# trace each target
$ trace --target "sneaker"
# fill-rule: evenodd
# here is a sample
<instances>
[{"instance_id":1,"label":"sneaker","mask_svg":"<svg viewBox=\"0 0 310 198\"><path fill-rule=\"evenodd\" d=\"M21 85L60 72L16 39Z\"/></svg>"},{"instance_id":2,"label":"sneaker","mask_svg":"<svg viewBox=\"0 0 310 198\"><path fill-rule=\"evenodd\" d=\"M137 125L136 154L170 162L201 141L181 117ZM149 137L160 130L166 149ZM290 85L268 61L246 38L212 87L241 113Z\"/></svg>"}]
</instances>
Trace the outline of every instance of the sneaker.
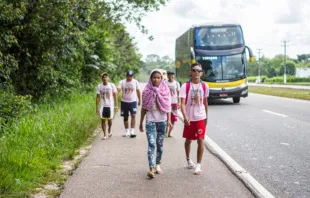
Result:
<instances>
[{"instance_id":1,"label":"sneaker","mask_svg":"<svg viewBox=\"0 0 310 198\"><path fill-rule=\"evenodd\" d=\"M128 137L130 135L129 131L126 132L125 130L125 134L124 132L123 137Z\"/></svg>"},{"instance_id":2,"label":"sneaker","mask_svg":"<svg viewBox=\"0 0 310 198\"><path fill-rule=\"evenodd\" d=\"M150 178L154 178L155 177L154 170L155 169L151 170L147 173L148 178L149 177Z\"/></svg>"},{"instance_id":3,"label":"sneaker","mask_svg":"<svg viewBox=\"0 0 310 198\"><path fill-rule=\"evenodd\" d=\"M105 140L109 137L106 136L103 136L102 135L101 140Z\"/></svg>"},{"instance_id":4,"label":"sneaker","mask_svg":"<svg viewBox=\"0 0 310 198\"><path fill-rule=\"evenodd\" d=\"M202 174L202 170L201 170L200 166L196 166L196 168L194 174L197 175L201 175Z\"/></svg>"},{"instance_id":5,"label":"sneaker","mask_svg":"<svg viewBox=\"0 0 310 198\"><path fill-rule=\"evenodd\" d=\"M109 134L108 132L108 137L112 137L112 130Z\"/></svg>"},{"instance_id":6,"label":"sneaker","mask_svg":"<svg viewBox=\"0 0 310 198\"><path fill-rule=\"evenodd\" d=\"M160 167L160 165L156 165L155 170L157 174L162 174L163 172Z\"/></svg>"},{"instance_id":7,"label":"sneaker","mask_svg":"<svg viewBox=\"0 0 310 198\"><path fill-rule=\"evenodd\" d=\"M188 159L187 161L188 165L188 169L192 169L195 168L195 165L191 159Z\"/></svg>"}]
</instances>

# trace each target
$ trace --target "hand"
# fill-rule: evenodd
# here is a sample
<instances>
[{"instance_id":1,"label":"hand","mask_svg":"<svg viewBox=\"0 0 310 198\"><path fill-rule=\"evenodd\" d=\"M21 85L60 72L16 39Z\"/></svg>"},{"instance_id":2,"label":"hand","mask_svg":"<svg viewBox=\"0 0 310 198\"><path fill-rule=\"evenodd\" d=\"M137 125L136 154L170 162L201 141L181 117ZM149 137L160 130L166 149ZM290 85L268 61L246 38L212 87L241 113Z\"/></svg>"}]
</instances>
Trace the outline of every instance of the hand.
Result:
<instances>
[{"instance_id":1,"label":"hand","mask_svg":"<svg viewBox=\"0 0 310 198\"><path fill-rule=\"evenodd\" d=\"M141 104L139 99L138 104L139 107Z\"/></svg>"},{"instance_id":2,"label":"hand","mask_svg":"<svg viewBox=\"0 0 310 198\"><path fill-rule=\"evenodd\" d=\"M173 127L172 123L170 122L172 121L168 121L167 124L170 129L174 128Z\"/></svg>"},{"instance_id":3,"label":"hand","mask_svg":"<svg viewBox=\"0 0 310 198\"><path fill-rule=\"evenodd\" d=\"M181 105L182 104L178 103L177 108L180 109Z\"/></svg>"},{"instance_id":4,"label":"hand","mask_svg":"<svg viewBox=\"0 0 310 198\"><path fill-rule=\"evenodd\" d=\"M117 105L115 108L116 113L117 112L118 112L119 109Z\"/></svg>"},{"instance_id":5,"label":"hand","mask_svg":"<svg viewBox=\"0 0 310 198\"><path fill-rule=\"evenodd\" d=\"M145 132L144 131L143 124L141 123L139 127L141 133Z\"/></svg>"},{"instance_id":6,"label":"hand","mask_svg":"<svg viewBox=\"0 0 310 198\"><path fill-rule=\"evenodd\" d=\"M205 124L207 127L208 122L208 118L206 118L205 120Z\"/></svg>"},{"instance_id":7,"label":"hand","mask_svg":"<svg viewBox=\"0 0 310 198\"><path fill-rule=\"evenodd\" d=\"M184 119L185 126L186 125L190 125L190 121L189 117L185 116Z\"/></svg>"}]
</instances>

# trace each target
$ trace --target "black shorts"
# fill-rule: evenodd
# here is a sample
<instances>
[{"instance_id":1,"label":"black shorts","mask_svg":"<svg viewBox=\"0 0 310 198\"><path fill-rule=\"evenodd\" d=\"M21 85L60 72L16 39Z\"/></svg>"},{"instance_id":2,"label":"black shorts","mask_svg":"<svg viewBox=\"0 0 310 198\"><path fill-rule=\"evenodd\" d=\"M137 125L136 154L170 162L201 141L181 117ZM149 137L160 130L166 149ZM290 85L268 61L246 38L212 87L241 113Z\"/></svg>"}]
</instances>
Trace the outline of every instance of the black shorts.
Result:
<instances>
[{"instance_id":1,"label":"black shorts","mask_svg":"<svg viewBox=\"0 0 310 198\"><path fill-rule=\"evenodd\" d=\"M137 111L137 102L125 102L121 101L121 116L128 117L129 115L129 111L131 115L135 115Z\"/></svg>"},{"instance_id":2,"label":"black shorts","mask_svg":"<svg viewBox=\"0 0 310 198\"><path fill-rule=\"evenodd\" d=\"M110 118L111 116L111 108L109 107L103 107L102 114L102 118Z\"/></svg>"}]
</instances>

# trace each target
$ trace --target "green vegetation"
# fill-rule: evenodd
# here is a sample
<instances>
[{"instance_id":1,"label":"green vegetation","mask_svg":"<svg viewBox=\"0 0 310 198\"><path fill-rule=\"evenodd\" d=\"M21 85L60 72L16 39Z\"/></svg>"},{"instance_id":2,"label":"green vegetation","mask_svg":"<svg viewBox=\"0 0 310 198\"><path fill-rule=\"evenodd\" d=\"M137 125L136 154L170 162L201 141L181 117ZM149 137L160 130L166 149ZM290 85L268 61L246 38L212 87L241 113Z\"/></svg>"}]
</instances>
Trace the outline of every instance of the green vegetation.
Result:
<instances>
[{"instance_id":1,"label":"green vegetation","mask_svg":"<svg viewBox=\"0 0 310 198\"><path fill-rule=\"evenodd\" d=\"M143 33L148 34L147 30L141 23L142 17L149 11L158 10L160 6L165 4L167 0L100 0L42 1L7 1L0 2L0 129L0 196L26 197L35 188L46 182L54 171L58 168L62 161L71 158L77 148L81 146L98 123L95 113L95 93L94 88L100 79L100 74L104 71L109 73L110 79L116 82L125 76L125 71L130 69L138 73L143 64L135 43L126 30L124 23L128 22L135 23Z\"/></svg>"},{"instance_id":2,"label":"green vegetation","mask_svg":"<svg viewBox=\"0 0 310 198\"><path fill-rule=\"evenodd\" d=\"M264 56L260 58L260 72L261 76L265 76L269 78L277 77L279 76L283 76L284 72L284 56L282 55L278 55L270 59L265 57ZM302 55L297 55L297 59L287 57L286 67L287 69L287 75L291 75L294 76L296 72L296 68L299 67L306 67L310 68L310 54L300 54ZM253 61L255 62L249 63L248 64L247 71L249 76L258 76L258 60Z\"/></svg>"},{"instance_id":3,"label":"green vegetation","mask_svg":"<svg viewBox=\"0 0 310 198\"><path fill-rule=\"evenodd\" d=\"M310 90L302 90L292 89L278 88L260 87L256 87L250 86L249 88L249 92L261 94L268 95L283 97L290 98L299 99L310 100Z\"/></svg>"},{"instance_id":4,"label":"green vegetation","mask_svg":"<svg viewBox=\"0 0 310 198\"><path fill-rule=\"evenodd\" d=\"M72 94L68 101L56 101L53 105L45 104L38 107L37 113L29 114L24 116L18 121L8 122L3 130L0 145L0 186L1 194L16 195L24 195L28 193L29 189L45 181L59 166L62 160L71 159L76 149L80 147L98 124L98 120L95 113L95 100L94 93L87 94L82 93L78 94Z\"/></svg>"},{"instance_id":5,"label":"green vegetation","mask_svg":"<svg viewBox=\"0 0 310 198\"><path fill-rule=\"evenodd\" d=\"M145 60L143 63L143 67L141 67L140 72L138 78L141 82L146 82L148 81L150 72L154 69L163 69L167 71L175 71L175 63L173 59L168 56L165 56L161 57L155 54L151 54L147 55Z\"/></svg>"}]
</instances>

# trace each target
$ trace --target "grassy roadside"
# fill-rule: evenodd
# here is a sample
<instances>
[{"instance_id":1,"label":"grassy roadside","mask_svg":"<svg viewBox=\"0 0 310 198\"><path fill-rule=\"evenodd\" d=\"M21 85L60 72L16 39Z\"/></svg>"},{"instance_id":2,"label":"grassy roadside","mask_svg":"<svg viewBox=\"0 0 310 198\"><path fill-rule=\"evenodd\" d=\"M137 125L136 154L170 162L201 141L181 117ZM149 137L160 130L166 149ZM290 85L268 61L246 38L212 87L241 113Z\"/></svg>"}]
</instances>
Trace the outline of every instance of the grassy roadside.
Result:
<instances>
[{"instance_id":1,"label":"grassy roadside","mask_svg":"<svg viewBox=\"0 0 310 198\"><path fill-rule=\"evenodd\" d=\"M293 89L281 88L277 88L261 87L249 86L249 92L261 94L275 96L290 98L299 99L310 100L310 90L303 90Z\"/></svg>"},{"instance_id":2,"label":"grassy roadside","mask_svg":"<svg viewBox=\"0 0 310 198\"><path fill-rule=\"evenodd\" d=\"M85 141L92 133L98 124L98 120L95 111L95 94L92 92L88 94L79 93L71 95L69 101L59 101L52 107L49 105L41 105L38 112L34 114L28 114L18 121L10 123L6 126L4 131L0 136L0 195L10 197L28 197L31 192L37 187L45 183L50 179L60 166L63 160L71 159L75 154L76 149L83 145Z\"/></svg>"}]
</instances>

